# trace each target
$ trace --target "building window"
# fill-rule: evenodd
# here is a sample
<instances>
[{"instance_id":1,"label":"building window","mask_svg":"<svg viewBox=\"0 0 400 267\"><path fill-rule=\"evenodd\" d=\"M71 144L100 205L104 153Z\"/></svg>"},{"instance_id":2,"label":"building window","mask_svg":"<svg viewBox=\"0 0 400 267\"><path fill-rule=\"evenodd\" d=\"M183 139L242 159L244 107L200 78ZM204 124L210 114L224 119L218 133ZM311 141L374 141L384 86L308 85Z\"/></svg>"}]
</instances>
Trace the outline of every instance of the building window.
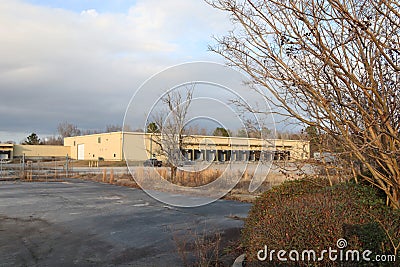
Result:
<instances>
[{"instance_id":1,"label":"building window","mask_svg":"<svg viewBox=\"0 0 400 267\"><path fill-rule=\"evenodd\" d=\"M76 146L76 141L75 142L74 140L73 145Z\"/></svg>"},{"instance_id":2,"label":"building window","mask_svg":"<svg viewBox=\"0 0 400 267\"><path fill-rule=\"evenodd\" d=\"M114 154L114 159L116 156L116 154Z\"/></svg>"},{"instance_id":3,"label":"building window","mask_svg":"<svg viewBox=\"0 0 400 267\"><path fill-rule=\"evenodd\" d=\"M98 137L98 143L101 143L101 137Z\"/></svg>"}]
</instances>

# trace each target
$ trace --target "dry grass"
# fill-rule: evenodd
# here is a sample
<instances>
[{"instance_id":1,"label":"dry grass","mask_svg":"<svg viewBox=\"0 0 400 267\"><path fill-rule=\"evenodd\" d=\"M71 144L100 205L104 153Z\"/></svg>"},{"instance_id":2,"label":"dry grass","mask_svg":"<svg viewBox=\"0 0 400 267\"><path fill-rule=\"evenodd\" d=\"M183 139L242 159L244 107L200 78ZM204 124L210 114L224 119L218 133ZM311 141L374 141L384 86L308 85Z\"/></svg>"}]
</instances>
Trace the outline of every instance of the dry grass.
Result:
<instances>
[{"instance_id":1,"label":"dry grass","mask_svg":"<svg viewBox=\"0 0 400 267\"><path fill-rule=\"evenodd\" d=\"M176 178L173 183L180 186L191 188L206 185L223 176L226 181L239 181L236 185L224 198L228 199L249 202L253 202L259 194L268 190L272 187L280 184L284 181L290 179L295 179L282 173L271 173L266 176L265 180L257 190L253 192L249 192L249 186L253 178L259 178L264 174L259 174L255 175L253 169L247 169L243 171L235 170L226 170L211 168L197 171L190 171L178 170ZM154 168L138 167L134 169L133 177L129 174L112 174L112 168L101 174L91 174L80 175L75 178L78 178L130 187L139 188L138 184L146 186L147 189L162 190L166 190L161 184L157 183L160 177L171 182L170 175L170 169L165 167L159 168ZM213 190L219 190L217 185Z\"/></svg>"},{"instance_id":2,"label":"dry grass","mask_svg":"<svg viewBox=\"0 0 400 267\"><path fill-rule=\"evenodd\" d=\"M75 175L74 177L70 177L70 178L74 178L93 181L97 182L113 184L121 186L123 186L135 188L140 188L136 182L134 180L130 174L115 174L110 170L111 171L107 171L100 174L93 174Z\"/></svg>"},{"instance_id":3,"label":"dry grass","mask_svg":"<svg viewBox=\"0 0 400 267\"><path fill-rule=\"evenodd\" d=\"M221 247L221 235L219 232L213 233L208 233L205 229L198 231L199 230L188 229L183 232L171 229L173 233L173 238L178 253L181 259L184 266L194 266L203 267L212 266L221 266L219 259Z\"/></svg>"},{"instance_id":4,"label":"dry grass","mask_svg":"<svg viewBox=\"0 0 400 267\"><path fill-rule=\"evenodd\" d=\"M237 256L243 254L243 248L240 243L241 228L231 228L220 230L213 228L207 227L207 223L205 220L204 224L196 222L189 225L169 226L167 230L171 231L176 250L182 262L182 266L231 266ZM194 229L193 225L197 225Z\"/></svg>"},{"instance_id":5,"label":"dry grass","mask_svg":"<svg viewBox=\"0 0 400 267\"><path fill-rule=\"evenodd\" d=\"M90 165L95 166L98 164L99 167L125 167L127 166L125 161L106 161L88 160L83 160L75 161L75 160L70 162L71 167L89 167ZM130 162L130 164L134 164L135 163Z\"/></svg>"},{"instance_id":6,"label":"dry grass","mask_svg":"<svg viewBox=\"0 0 400 267\"><path fill-rule=\"evenodd\" d=\"M178 185L190 187L196 187L208 184L216 180L222 175L223 171L215 169L206 169L199 171L188 171L178 170L174 181L172 182ZM171 181L170 171L164 168L162 169L157 169L157 173L164 179Z\"/></svg>"}]
</instances>

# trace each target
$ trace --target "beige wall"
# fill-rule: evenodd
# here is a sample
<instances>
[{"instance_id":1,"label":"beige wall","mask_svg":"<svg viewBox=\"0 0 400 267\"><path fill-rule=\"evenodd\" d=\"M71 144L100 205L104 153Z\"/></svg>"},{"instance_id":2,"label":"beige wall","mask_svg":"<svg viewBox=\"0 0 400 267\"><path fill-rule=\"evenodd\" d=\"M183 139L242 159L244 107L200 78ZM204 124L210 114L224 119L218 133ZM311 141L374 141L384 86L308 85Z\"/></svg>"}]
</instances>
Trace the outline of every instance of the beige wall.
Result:
<instances>
[{"instance_id":1,"label":"beige wall","mask_svg":"<svg viewBox=\"0 0 400 267\"><path fill-rule=\"evenodd\" d=\"M100 157L106 160L114 160L119 161L124 159L123 152L127 159L134 161L144 161L150 157L150 150L159 157L159 148L155 142L150 142L150 134L131 132L122 134L122 132L116 132L112 133L106 133L64 138L64 145L71 147L70 152L71 158L78 159L78 144L84 144L84 160L96 160ZM292 140L269 140L267 141L253 138L249 138L204 136L196 136L185 138L185 149L199 149L238 150L253 150L290 151L290 155L291 159L308 159L310 150L308 141ZM128 149L122 152L123 143ZM153 140L157 140L157 136L152 135Z\"/></svg>"},{"instance_id":2,"label":"beige wall","mask_svg":"<svg viewBox=\"0 0 400 267\"><path fill-rule=\"evenodd\" d=\"M108 161L119 161L124 160L123 149L123 141L129 149L125 152L128 159L134 161L142 161L150 157L145 148L145 142L149 150L150 146L149 138L144 138L146 134L133 132L131 133L114 132L112 133L107 133L88 135L83 136L69 137L64 139L64 146L71 146L71 158L78 159L78 145L84 144L84 160L96 160L100 157Z\"/></svg>"},{"instance_id":3,"label":"beige wall","mask_svg":"<svg viewBox=\"0 0 400 267\"><path fill-rule=\"evenodd\" d=\"M187 148L194 149L201 149L210 148L214 147L221 150L227 150L231 149L242 150L248 150L251 145L260 145L262 141L258 139L238 138L234 137L228 138L230 137L207 136L195 136L189 137L184 139L184 143L186 144Z\"/></svg>"},{"instance_id":4,"label":"beige wall","mask_svg":"<svg viewBox=\"0 0 400 267\"><path fill-rule=\"evenodd\" d=\"M310 157L310 145L309 141L293 140L286 140L276 139L278 140L273 140L274 144L275 144L276 150L286 150L290 151L290 154L291 158L296 159L309 159Z\"/></svg>"},{"instance_id":5,"label":"beige wall","mask_svg":"<svg viewBox=\"0 0 400 267\"><path fill-rule=\"evenodd\" d=\"M126 158L132 161L143 161L151 157L150 153L150 135L147 135L143 133L124 133L123 144L124 148L128 148L129 149L125 149L124 153ZM153 153L155 153L156 145L153 143L151 146Z\"/></svg>"},{"instance_id":6,"label":"beige wall","mask_svg":"<svg viewBox=\"0 0 400 267\"><path fill-rule=\"evenodd\" d=\"M122 150L122 132L114 132L112 133L107 133L88 135L83 136L69 137L64 139L64 146L69 146L71 149L71 158L78 159L78 145L83 144L84 146L84 160L98 160L99 158L103 158L108 161L119 161L123 159Z\"/></svg>"},{"instance_id":7,"label":"beige wall","mask_svg":"<svg viewBox=\"0 0 400 267\"><path fill-rule=\"evenodd\" d=\"M66 146L60 146L40 145L14 145L14 149L13 152L14 157L22 157L25 153L25 157L66 157L66 156L71 154L70 149L70 147Z\"/></svg>"},{"instance_id":8,"label":"beige wall","mask_svg":"<svg viewBox=\"0 0 400 267\"><path fill-rule=\"evenodd\" d=\"M187 143L186 148L193 149L203 149L206 147L215 147L220 150L273 150L282 151L286 150L290 151L291 158L296 159L308 159L310 152L310 146L308 141L296 140L284 140L280 139L272 140L263 140L254 138L226 137L202 136L196 136L194 137L186 138L184 143Z\"/></svg>"}]
</instances>

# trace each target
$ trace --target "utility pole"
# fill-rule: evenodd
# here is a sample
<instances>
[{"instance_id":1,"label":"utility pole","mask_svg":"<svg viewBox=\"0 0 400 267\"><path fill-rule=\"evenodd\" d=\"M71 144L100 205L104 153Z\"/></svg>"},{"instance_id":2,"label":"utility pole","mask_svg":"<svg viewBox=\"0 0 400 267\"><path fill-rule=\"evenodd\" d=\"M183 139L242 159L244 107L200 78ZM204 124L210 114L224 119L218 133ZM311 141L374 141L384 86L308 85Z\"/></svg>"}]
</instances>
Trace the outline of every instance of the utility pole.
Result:
<instances>
[{"instance_id":1,"label":"utility pole","mask_svg":"<svg viewBox=\"0 0 400 267\"><path fill-rule=\"evenodd\" d=\"M22 162L22 178L25 179L25 153L23 153Z\"/></svg>"},{"instance_id":2,"label":"utility pole","mask_svg":"<svg viewBox=\"0 0 400 267\"><path fill-rule=\"evenodd\" d=\"M68 171L69 168L68 164L69 162L69 158L67 153L66 158L66 178L68 178L68 176L69 172L68 174L69 170Z\"/></svg>"}]
</instances>

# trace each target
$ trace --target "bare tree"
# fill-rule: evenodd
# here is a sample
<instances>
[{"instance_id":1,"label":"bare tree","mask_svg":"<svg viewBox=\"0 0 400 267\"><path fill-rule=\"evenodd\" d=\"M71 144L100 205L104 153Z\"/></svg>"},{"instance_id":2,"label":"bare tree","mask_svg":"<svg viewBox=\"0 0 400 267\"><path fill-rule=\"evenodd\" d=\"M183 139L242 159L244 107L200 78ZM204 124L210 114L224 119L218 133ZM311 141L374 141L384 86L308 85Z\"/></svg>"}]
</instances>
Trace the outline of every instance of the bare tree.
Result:
<instances>
[{"instance_id":1,"label":"bare tree","mask_svg":"<svg viewBox=\"0 0 400 267\"><path fill-rule=\"evenodd\" d=\"M246 137L250 137L248 135L248 133L245 128L241 128L237 130L234 136L237 137L244 137L242 138Z\"/></svg>"},{"instance_id":2,"label":"bare tree","mask_svg":"<svg viewBox=\"0 0 400 267\"><path fill-rule=\"evenodd\" d=\"M266 127L262 121L258 121L251 119L246 118L242 120L245 127L245 130L247 134L247 137L252 138L261 138L263 139L274 138L276 133L270 129Z\"/></svg>"},{"instance_id":3,"label":"bare tree","mask_svg":"<svg viewBox=\"0 0 400 267\"><path fill-rule=\"evenodd\" d=\"M141 128L136 128L138 129L133 130L133 132L143 132L145 131ZM132 132L132 131L129 127L129 130L124 129L124 131L128 132Z\"/></svg>"},{"instance_id":4,"label":"bare tree","mask_svg":"<svg viewBox=\"0 0 400 267\"><path fill-rule=\"evenodd\" d=\"M250 75L254 84L267 88L268 94L261 90L256 90L266 99L270 99L285 115L295 118L304 124L316 128L319 132L329 135L343 150L342 156L347 157L349 161L360 162L369 172L365 172L358 168L353 168L353 175L362 177L384 191L391 205L396 208L400 208L400 136L399 132L400 124L400 65L400 6L398 1L386 0L259 0L209 0L210 4L219 9L229 12L236 27L227 36L217 39L219 44L211 49L225 57L229 64L240 68Z\"/></svg>"},{"instance_id":5,"label":"bare tree","mask_svg":"<svg viewBox=\"0 0 400 267\"><path fill-rule=\"evenodd\" d=\"M205 136L209 134L207 129L203 127L201 129L200 127L199 135L201 135Z\"/></svg>"},{"instance_id":6,"label":"bare tree","mask_svg":"<svg viewBox=\"0 0 400 267\"><path fill-rule=\"evenodd\" d=\"M169 92L161 99L164 109L158 113L153 115L151 119L153 121L149 125L151 129L157 129L157 132L151 137L153 142L158 145L160 153L166 157L171 168L171 180L174 181L176 176L177 169L179 165L184 159L181 150L182 150L185 138L190 137L185 132L186 121L190 105L192 100L194 88L194 83L185 87L184 90L176 90Z\"/></svg>"},{"instance_id":7,"label":"bare tree","mask_svg":"<svg viewBox=\"0 0 400 267\"><path fill-rule=\"evenodd\" d=\"M127 132L133 132L131 131L139 132L143 132L143 129L132 130L131 126L127 124L124 124L122 128L122 131Z\"/></svg>"},{"instance_id":8,"label":"bare tree","mask_svg":"<svg viewBox=\"0 0 400 267\"><path fill-rule=\"evenodd\" d=\"M69 137L78 136L81 134L81 130L75 125L67 122L66 121L64 122L59 124L58 127L58 132L61 137L62 138Z\"/></svg>"},{"instance_id":9,"label":"bare tree","mask_svg":"<svg viewBox=\"0 0 400 267\"><path fill-rule=\"evenodd\" d=\"M188 125L190 126L188 127L185 126L185 134L190 135L207 135L208 132L207 129L196 124L192 125Z\"/></svg>"},{"instance_id":10,"label":"bare tree","mask_svg":"<svg viewBox=\"0 0 400 267\"><path fill-rule=\"evenodd\" d=\"M49 137L45 137L41 142L41 144L46 145L63 145L63 140L59 135L58 137L54 136L47 136Z\"/></svg>"},{"instance_id":11,"label":"bare tree","mask_svg":"<svg viewBox=\"0 0 400 267\"><path fill-rule=\"evenodd\" d=\"M108 133L113 132L117 132L122 131L122 126L118 125L109 124L111 125L106 125L106 127L105 132Z\"/></svg>"},{"instance_id":12,"label":"bare tree","mask_svg":"<svg viewBox=\"0 0 400 267\"><path fill-rule=\"evenodd\" d=\"M103 133L103 131L98 129L85 129L81 130L77 129L79 130L79 134L77 135L87 135L98 134Z\"/></svg>"}]
</instances>

